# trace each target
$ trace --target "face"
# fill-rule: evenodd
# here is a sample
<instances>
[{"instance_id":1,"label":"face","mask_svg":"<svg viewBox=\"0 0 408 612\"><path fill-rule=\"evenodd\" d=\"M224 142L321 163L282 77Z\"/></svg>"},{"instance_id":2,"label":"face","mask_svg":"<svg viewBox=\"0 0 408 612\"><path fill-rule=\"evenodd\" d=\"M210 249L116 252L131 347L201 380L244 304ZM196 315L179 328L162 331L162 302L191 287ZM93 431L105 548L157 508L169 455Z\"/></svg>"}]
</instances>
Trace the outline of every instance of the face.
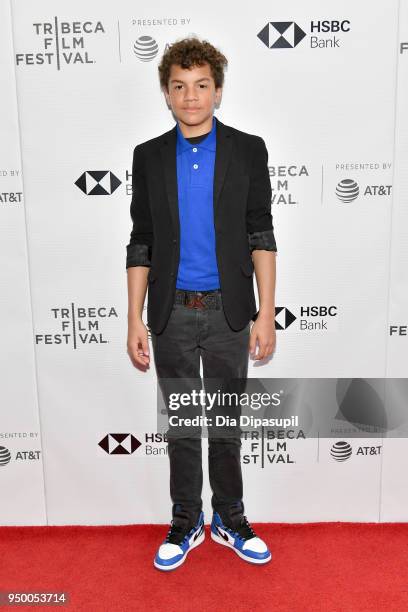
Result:
<instances>
[{"instance_id":1,"label":"face","mask_svg":"<svg viewBox=\"0 0 408 612\"><path fill-rule=\"evenodd\" d=\"M198 126L212 119L214 108L221 102L222 88L215 88L215 84L209 64L206 63L202 66L194 66L188 69L181 68L181 66L173 64L170 70L170 76L168 84L168 92L164 90L167 103L171 108L177 120L188 126Z\"/></svg>"}]
</instances>

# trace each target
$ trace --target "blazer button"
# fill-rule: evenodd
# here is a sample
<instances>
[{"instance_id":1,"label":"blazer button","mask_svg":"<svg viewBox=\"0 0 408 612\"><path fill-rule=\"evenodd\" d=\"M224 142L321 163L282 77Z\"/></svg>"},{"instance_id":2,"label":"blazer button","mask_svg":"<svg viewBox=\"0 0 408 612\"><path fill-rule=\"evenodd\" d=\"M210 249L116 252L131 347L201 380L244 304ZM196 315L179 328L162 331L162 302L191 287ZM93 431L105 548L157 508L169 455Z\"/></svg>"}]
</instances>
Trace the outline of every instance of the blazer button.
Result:
<instances>
[{"instance_id":1,"label":"blazer button","mask_svg":"<svg viewBox=\"0 0 408 612\"><path fill-rule=\"evenodd\" d=\"M174 272L171 272L170 276L173 277L174 277Z\"/></svg>"},{"instance_id":2,"label":"blazer button","mask_svg":"<svg viewBox=\"0 0 408 612\"><path fill-rule=\"evenodd\" d=\"M178 241L175 239L173 239L173 243L176 243Z\"/></svg>"}]
</instances>

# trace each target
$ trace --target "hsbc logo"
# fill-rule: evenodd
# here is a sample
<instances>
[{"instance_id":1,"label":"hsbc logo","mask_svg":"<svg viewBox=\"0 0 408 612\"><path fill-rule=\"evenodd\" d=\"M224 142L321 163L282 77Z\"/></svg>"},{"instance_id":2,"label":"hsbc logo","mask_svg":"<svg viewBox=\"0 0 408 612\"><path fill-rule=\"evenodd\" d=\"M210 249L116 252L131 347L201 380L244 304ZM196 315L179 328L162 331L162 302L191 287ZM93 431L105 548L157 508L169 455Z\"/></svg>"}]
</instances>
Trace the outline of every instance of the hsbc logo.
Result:
<instances>
[{"instance_id":1,"label":"hsbc logo","mask_svg":"<svg viewBox=\"0 0 408 612\"><path fill-rule=\"evenodd\" d=\"M258 32L257 36L265 46L271 49L286 49L296 47L308 34L296 23L292 21L288 21L280 22L270 21ZM338 34L342 35L350 32L350 21L346 19L341 20L313 20L310 22L309 37L309 44L311 49L337 48L341 47L342 39L333 34Z\"/></svg>"},{"instance_id":2,"label":"hsbc logo","mask_svg":"<svg viewBox=\"0 0 408 612\"><path fill-rule=\"evenodd\" d=\"M311 305L300 305L297 310L297 316L288 308L283 306L275 307L275 330L286 330L296 322L296 326L294 326L297 331L307 331L311 332L318 331L334 331L337 329L338 309L337 305Z\"/></svg>"},{"instance_id":3,"label":"hsbc logo","mask_svg":"<svg viewBox=\"0 0 408 612\"><path fill-rule=\"evenodd\" d=\"M260 40L269 48L292 48L297 46L306 35L306 33L294 22L269 22L257 35Z\"/></svg>"},{"instance_id":4,"label":"hsbc logo","mask_svg":"<svg viewBox=\"0 0 408 612\"><path fill-rule=\"evenodd\" d=\"M108 454L113 455L128 455L132 454L141 446L141 442L136 437L131 434L125 433L112 433L107 435L99 442L99 446Z\"/></svg>"},{"instance_id":5,"label":"hsbc logo","mask_svg":"<svg viewBox=\"0 0 408 612\"><path fill-rule=\"evenodd\" d=\"M96 171L85 171L75 182L76 186L87 195L110 195L115 192L117 188L121 185L121 181L109 170L100 171L94 170Z\"/></svg>"},{"instance_id":6,"label":"hsbc logo","mask_svg":"<svg viewBox=\"0 0 408 612\"><path fill-rule=\"evenodd\" d=\"M297 318L288 308L284 307L275 307L275 329L280 330L287 329Z\"/></svg>"}]
</instances>

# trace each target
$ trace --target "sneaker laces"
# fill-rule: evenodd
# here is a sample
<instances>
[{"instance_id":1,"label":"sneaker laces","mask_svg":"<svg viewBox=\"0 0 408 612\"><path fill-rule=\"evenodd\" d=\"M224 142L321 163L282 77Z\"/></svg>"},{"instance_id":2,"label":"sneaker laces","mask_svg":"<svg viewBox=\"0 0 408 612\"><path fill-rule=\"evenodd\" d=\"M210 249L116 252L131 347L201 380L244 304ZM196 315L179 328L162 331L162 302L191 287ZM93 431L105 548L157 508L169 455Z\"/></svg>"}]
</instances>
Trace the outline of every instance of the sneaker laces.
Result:
<instances>
[{"instance_id":1,"label":"sneaker laces","mask_svg":"<svg viewBox=\"0 0 408 612\"><path fill-rule=\"evenodd\" d=\"M241 520L241 521L234 529L240 536L242 539L246 540L255 537L257 537L251 526L248 521L246 516L244 515Z\"/></svg>"},{"instance_id":2,"label":"sneaker laces","mask_svg":"<svg viewBox=\"0 0 408 612\"><path fill-rule=\"evenodd\" d=\"M165 539L165 542L170 543L176 544L180 544L184 539L189 531L185 526L175 523L172 519L171 524Z\"/></svg>"}]
</instances>

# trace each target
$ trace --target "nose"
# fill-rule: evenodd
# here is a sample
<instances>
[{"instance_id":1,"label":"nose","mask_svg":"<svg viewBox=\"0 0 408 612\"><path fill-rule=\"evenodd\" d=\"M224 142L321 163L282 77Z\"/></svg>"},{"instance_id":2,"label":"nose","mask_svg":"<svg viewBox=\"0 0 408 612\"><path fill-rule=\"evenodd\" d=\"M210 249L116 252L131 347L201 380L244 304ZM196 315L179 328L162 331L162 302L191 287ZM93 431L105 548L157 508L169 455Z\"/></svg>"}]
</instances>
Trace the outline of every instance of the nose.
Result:
<instances>
[{"instance_id":1,"label":"nose","mask_svg":"<svg viewBox=\"0 0 408 612\"><path fill-rule=\"evenodd\" d=\"M189 87L187 87L185 91L185 99L186 101L191 100L195 100L197 99L197 95L195 91L193 86Z\"/></svg>"}]
</instances>

